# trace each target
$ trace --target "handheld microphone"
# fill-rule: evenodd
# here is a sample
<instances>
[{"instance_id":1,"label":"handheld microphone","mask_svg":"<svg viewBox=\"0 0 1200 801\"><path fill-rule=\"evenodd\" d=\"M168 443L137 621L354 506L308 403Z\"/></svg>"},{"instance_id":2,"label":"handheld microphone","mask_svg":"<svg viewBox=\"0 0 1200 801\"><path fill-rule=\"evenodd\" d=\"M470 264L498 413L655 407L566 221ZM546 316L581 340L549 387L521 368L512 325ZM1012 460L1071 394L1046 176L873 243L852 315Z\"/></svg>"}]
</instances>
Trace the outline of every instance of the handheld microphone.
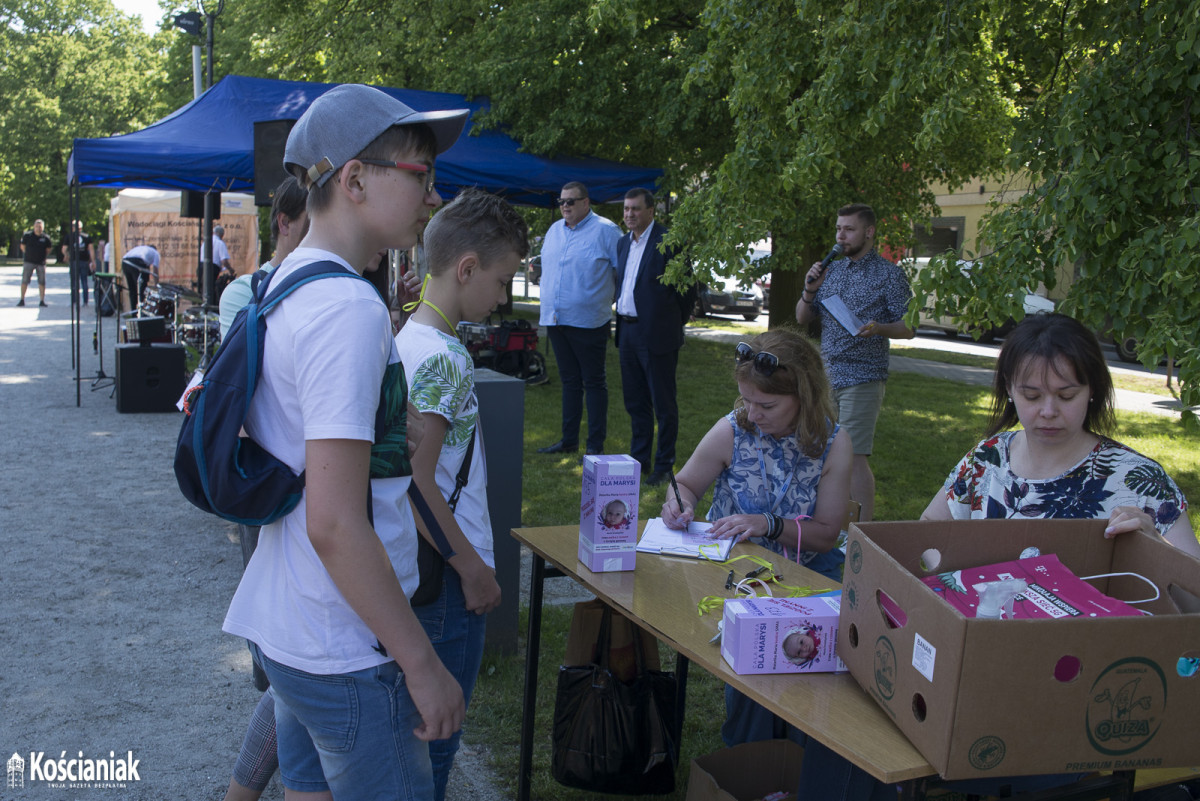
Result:
<instances>
[{"instance_id":1,"label":"handheld microphone","mask_svg":"<svg viewBox=\"0 0 1200 801\"><path fill-rule=\"evenodd\" d=\"M830 264L841 256L844 250L842 243L836 243L828 254L821 262L819 266L819 275L824 273ZM806 279L806 284L810 284L817 278L814 276Z\"/></svg>"}]
</instances>

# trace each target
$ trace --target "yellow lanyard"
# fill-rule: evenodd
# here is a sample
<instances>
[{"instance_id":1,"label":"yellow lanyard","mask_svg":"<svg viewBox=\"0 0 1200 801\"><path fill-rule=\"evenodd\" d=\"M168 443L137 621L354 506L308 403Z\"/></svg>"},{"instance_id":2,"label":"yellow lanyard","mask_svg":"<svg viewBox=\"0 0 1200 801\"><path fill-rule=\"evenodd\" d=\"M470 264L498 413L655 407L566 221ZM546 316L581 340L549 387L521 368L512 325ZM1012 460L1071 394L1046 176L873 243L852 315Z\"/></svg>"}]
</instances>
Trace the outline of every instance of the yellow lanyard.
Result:
<instances>
[{"instance_id":1,"label":"yellow lanyard","mask_svg":"<svg viewBox=\"0 0 1200 801\"><path fill-rule=\"evenodd\" d=\"M457 332L456 328L449 320L439 307L425 297L426 291L430 276L427 274L422 284L421 292L418 300L404 304L402 308L406 313L413 313L422 303L435 311L445 322L449 329L449 333L456 336Z\"/></svg>"},{"instance_id":2,"label":"yellow lanyard","mask_svg":"<svg viewBox=\"0 0 1200 801\"><path fill-rule=\"evenodd\" d=\"M746 559L768 570L767 575L748 581L738 582L733 589L735 597L739 594L754 595L749 585L756 582L761 584L771 597L807 597L829 590L819 590L809 586L796 586L783 584L774 573L772 563L763 557L750 554L744 554L719 563L723 565L729 565L740 560ZM713 595L702 598L698 604L698 614L702 616L708 612L723 606L726 597ZM771 590L771 585L782 591L777 594Z\"/></svg>"}]
</instances>

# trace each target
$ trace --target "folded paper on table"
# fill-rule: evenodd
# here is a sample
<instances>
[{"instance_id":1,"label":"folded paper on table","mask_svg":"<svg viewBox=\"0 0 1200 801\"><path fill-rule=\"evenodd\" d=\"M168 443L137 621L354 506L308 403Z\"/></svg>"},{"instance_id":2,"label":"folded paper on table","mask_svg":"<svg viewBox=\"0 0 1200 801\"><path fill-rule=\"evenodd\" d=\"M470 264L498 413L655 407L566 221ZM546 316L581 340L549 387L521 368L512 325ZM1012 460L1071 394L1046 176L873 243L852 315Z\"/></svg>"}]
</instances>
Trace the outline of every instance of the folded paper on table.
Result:
<instances>
[{"instance_id":1,"label":"folded paper on table","mask_svg":"<svg viewBox=\"0 0 1200 801\"><path fill-rule=\"evenodd\" d=\"M663 555L707 559L715 561L723 561L727 559L733 544L733 539L715 539L710 537L711 524L704 522L691 522L686 531L675 530L668 528L661 518L652 518L647 523L642 537L637 546L637 551Z\"/></svg>"}]
</instances>

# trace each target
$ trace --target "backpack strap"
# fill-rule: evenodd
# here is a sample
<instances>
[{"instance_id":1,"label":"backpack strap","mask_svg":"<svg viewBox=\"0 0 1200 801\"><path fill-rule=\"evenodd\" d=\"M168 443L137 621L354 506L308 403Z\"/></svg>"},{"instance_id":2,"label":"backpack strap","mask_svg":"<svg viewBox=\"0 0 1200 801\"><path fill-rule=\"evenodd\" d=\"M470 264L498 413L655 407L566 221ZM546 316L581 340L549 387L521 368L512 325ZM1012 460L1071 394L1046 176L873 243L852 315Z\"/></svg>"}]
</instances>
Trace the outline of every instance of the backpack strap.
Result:
<instances>
[{"instance_id":1,"label":"backpack strap","mask_svg":"<svg viewBox=\"0 0 1200 801\"><path fill-rule=\"evenodd\" d=\"M455 511L462 491L466 485L470 474L473 451L478 430L477 426L472 428L469 444L459 471L455 479L455 487L447 501L448 505L452 512Z\"/></svg>"},{"instance_id":2,"label":"backpack strap","mask_svg":"<svg viewBox=\"0 0 1200 801\"><path fill-rule=\"evenodd\" d=\"M260 340L259 322L286 297L301 286L315 280L334 277L356 278L375 288L366 278L331 260L324 260L305 265L292 272L271 292L270 284L280 268L270 271L258 270L251 279L253 296L245 308L246 318L244 329L247 357L247 388L243 420L248 414L249 406L256 388L263 344Z\"/></svg>"},{"instance_id":3,"label":"backpack strap","mask_svg":"<svg viewBox=\"0 0 1200 801\"><path fill-rule=\"evenodd\" d=\"M438 522L431 508L414 481L410 481L408 493L419 515L425 523L437 549L442 556L447 561L457 554L449 543L441 526Z\"/></svg>"},{"instance_id":4,"label":"backpack strap","mask_svg":"<svg viewBox=\"0 0 1200 801\"><path fill-rule=\"evenodd\" d=\"M359 279L366 282L374 288L365 277L332 260L325 260L312 263L297 269L291 273L271 292L270 282L278 272L278 268L265 275L257 285L252 277L252 285L255 289L254 301L257 301L259 316L264 315L294 290L307 283L323 278L339 276Z\"/></svg>"}]
</instances>

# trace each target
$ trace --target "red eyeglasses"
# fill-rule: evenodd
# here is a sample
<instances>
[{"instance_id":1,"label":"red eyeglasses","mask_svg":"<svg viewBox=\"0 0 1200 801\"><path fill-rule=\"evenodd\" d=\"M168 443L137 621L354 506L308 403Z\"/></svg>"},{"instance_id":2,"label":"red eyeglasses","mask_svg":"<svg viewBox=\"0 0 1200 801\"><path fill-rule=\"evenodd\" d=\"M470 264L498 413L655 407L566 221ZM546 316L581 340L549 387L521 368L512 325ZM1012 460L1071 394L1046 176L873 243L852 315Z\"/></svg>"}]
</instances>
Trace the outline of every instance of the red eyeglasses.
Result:
<instances>
[{"instance_id":1,"label":"red eyeglasses","mask_svg":"<svg viewBox=\"0 0 1200 801\"><path fill-rule=\"evenodd\" d=\"M378 160L372 159L357 159L362 163L370 165L403 170L426 175L423 191L427 194L434 191L435 172L432 166L410 163Z\"/></svg>"}]
</instances>

